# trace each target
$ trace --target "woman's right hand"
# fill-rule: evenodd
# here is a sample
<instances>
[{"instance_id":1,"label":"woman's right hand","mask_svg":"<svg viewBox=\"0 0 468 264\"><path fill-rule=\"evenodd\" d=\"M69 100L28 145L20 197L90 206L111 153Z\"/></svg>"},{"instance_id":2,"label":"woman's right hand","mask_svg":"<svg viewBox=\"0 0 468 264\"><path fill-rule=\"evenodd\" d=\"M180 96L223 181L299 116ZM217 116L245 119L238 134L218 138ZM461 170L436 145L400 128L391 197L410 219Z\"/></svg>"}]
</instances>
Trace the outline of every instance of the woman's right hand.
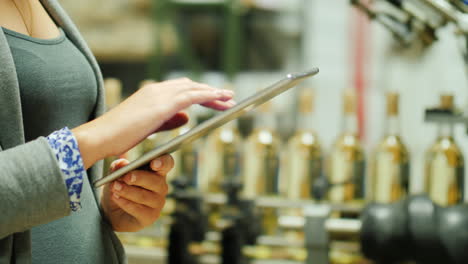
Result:
<instances>
[{"instance_id":1,"label":"woman's right hand","mask_svg":"<svg viewBox=\"0 0 468 264\"><path fill-rule=\"evenodd\" d=\"M234 93L229 90L217 89L201 83L194 82L186 78L156 83L152 83L144 86L120 104L100 117L71 130L77 139L86 170L96 162L106 157L118 155L127 151L156 131L166 126L165 124L173 118L181 115L179 112L194 104L200 104L218 110L226 110L235 104L232 100Z\"/></svg>"}]
</instances>

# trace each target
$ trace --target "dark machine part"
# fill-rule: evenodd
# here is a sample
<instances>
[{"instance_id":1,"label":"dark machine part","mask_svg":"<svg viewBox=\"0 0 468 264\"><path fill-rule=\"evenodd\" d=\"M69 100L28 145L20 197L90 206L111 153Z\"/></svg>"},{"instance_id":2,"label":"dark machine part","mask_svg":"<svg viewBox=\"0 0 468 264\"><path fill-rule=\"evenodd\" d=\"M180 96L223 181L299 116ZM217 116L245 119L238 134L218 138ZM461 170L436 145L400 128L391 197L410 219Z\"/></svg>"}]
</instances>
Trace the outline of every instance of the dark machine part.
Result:
<instances>
[{"instance_id":1,"label":"dark machine part","mask_svg":"<svg viewBox=\"0 0 468 264\"><path fill-rule=\"evenodd\" d=\"M176 200L176 209L172 216L173 222L170 228L168 252L168 264L195 264L198 262L196 257L191 254L189 250L189 245L193 242L200 242L204 240L207 227L207 217L204 213L202 207L202 200L198 192L194 191L188 178L184 177L180 177L172 182L174 189L173 193L170 196Z\"/></svg>"},{"instance_id":2,"label":"dark machine part","mask_svg":"<svg viewBox=\"0 0 468 264\"><path fill-rule=\"evenodd\" d=\"M465 64L465 71L468 75L468 4L468 0L448 0L444 1L434 0L422 0L436 10L449 21L454 24L457 29L455 32L460 38L460 48ZM453 111L436 107L427 109L426 108L425 117L425 122L464 124L468 135L468 117L465 111Z\"/></svg>"},{"instance_id":3,"label":"dark machine part","mask_svg":"<svg viewBox=\"0 0 468 264\"><path fill-rule=\"evenodd\" d=\"M324 200L326 197L331 184L330 183L327 177L322 173L314 182L312 188L312 195L315 200L320 201Z\"/></svg>"},{"instance_id":4,"label":"dark machine part","mask_svg":"<svg viewBox=\"0 0 468 264\"><path fill-rule=\"evenodd\" d=\"M247 263L242 253L242 247L246 244L244 238L242 234L242 230L239 225L234 224L234 225L228 227L222 231L222 238L221 242L222 250L222 262L220 263L227 264L242 264Z\"/></svg>"},{"instance_id":5,"label":"dark machine part","mask_svg":"<svg viewBox=\"0 0 468 264\"><path fill-rule=\"evenodd\" d=\"M382 25L391 32L395 39L397 39L401 44L405 46L409 45L412 41L413 37L410 27L409 23L406 21L401 21L394 17L389 14L383 14L373 10L367 5L361 2L361 0L350 0L350 3L362 12L371 20L376 21ZM395 7L401 8L401 0L391 2Z\"/></svg>"},{"instance_id":6,"label":"dark machine part","mask_svg":"<svg viewBox=\"0 0 468 264\"><path fill-rule=\"evenodd\" d=\"M242 252L242 248L246 245L252 245L256 244L257 237L260 235L260 221L255 209L255 205L253 201L247 200L241 200L239 197L239 192L242 188L242 185L239 180L234 178L226 181L223 185L223 187L226 191L228 198L227 204L222 213L222 219L228 223L221 232L222 236L221 244L222 248L222 264L246 264L247 262Z\"/></svg>"},{"instance_id":7,"label":"dark machine part","mask_svg":"<svg viewBox=\"0 0 468 264\"><path fill-rule=\"evenodd\" d=\"M394 5L398 7L402 7L402 1L404 0L389 0L387 1Z\"/></svg>"},{"instance_id":8,"label":"dark machine part","mask_svg":"<svg viewBox=\"0 0 468 264\"><path fill-rule=\"evenodd\" d=\"M467 13L468 13L468 1L466 0L448 0L461 11Z\"/></svg>"},{"instance_id":9,"label":"dark machine part","mask_svg":"<svg viewBox=\"0 0 468 264\"><path fill-rule=\"evenodd\" d=\"M456 110L450 109L446 109L438 107L432 107L434 108L429 108L425 110L425 117L424 121L430 123L450 123L457 124L455 123L464 124L465 126L466 132L468 135L468 118L465 113L459 110L455 109ZM468 62L468 55L466 59L467 64ZM468 69L468 63L467 65L467 71Z\"/></svg>"},{"instance_id":10,"label":"dark machine part","mask_svg":"<svg viewBox=\"0 0 468 264\"><path fill-rule=\"evenodd\" d=\"M422 20L419 14L429 10L420 10L419 13L414 13L414 10L408 10L403 2L408 0L380 0L381 3L389 3L388 11L378 10L365 3L361 0L350 0L350 3L365 14L371 20L376 21L389 30L397 41L403 46L409 46L416 42L421 42L426 47L430 45L437 40L436 31L437 27L432 20L428 21Z\"/></svg>"},{"instance_id":11,"label":"dark machine part","mask_svg":"<svg viewBox=\"0 0 468 264\"><path fill-rule=\"evenodd\" d=\"M362 223L361 230L361 248L364 255L380 264L390 264L405 261L415 261L422 264L460 264L467 263L468 255L468 205L463 204L451 207L444 208L434 204L426 195L414 195L396 203L390 204L371 204L362 212L361 219Z\"/></svg>"}]
</instances>

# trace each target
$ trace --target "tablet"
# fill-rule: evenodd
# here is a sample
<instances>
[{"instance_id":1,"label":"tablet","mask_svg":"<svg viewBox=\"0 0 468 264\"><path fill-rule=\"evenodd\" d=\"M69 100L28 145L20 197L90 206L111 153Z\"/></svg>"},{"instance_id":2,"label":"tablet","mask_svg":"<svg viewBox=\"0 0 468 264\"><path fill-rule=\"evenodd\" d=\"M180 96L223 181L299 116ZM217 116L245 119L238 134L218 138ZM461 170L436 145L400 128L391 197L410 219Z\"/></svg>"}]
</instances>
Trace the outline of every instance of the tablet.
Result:
<instances>
[{"instance_id":1,"label":"tablet","mask_svg":"<svg viewBox=\"0 0 468 264\"><path fill-rule=\"evenodd\" d=\"M241 101L231 108L207 120L184 133L144 154L126 166L121 168L110 174L94 182L96 188L113 181L123 176L129 172L144 167L148 168L149 162L158 157L172 152L176 150L183 144L189 144L195 140L207 134L211 131L234 119L235 119L276 96L295 86L305 79L315 75L319 72L318 68L315 68L310 71L301 73L293 73L289 74L283 79L272 85Z\"/></svg>"}]
</instances>

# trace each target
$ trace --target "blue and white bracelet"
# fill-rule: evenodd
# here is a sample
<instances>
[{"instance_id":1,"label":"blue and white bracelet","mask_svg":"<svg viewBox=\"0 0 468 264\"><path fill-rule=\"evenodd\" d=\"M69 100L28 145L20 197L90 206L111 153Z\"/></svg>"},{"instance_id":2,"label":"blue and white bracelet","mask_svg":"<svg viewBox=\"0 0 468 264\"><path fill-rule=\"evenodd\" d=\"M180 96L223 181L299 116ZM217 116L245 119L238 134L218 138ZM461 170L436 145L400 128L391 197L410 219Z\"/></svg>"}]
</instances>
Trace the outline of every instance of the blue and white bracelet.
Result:
<instances>
[{"instance_id":1,"label":"blue and white bracelet","mask_svg":"<svg viewBox=\"0 0 468 264\"><path fill-rule=\"evenodd\" d=\"M64 179L68 192L70 200L70 207L72 211L77 211L81 209L80 196L82 191L83 179L85 172L84 164L78 146L77 140L69 129L66 127L54 132L47 137L49 143L56 157Z\"/></svg>"}]
</instances>

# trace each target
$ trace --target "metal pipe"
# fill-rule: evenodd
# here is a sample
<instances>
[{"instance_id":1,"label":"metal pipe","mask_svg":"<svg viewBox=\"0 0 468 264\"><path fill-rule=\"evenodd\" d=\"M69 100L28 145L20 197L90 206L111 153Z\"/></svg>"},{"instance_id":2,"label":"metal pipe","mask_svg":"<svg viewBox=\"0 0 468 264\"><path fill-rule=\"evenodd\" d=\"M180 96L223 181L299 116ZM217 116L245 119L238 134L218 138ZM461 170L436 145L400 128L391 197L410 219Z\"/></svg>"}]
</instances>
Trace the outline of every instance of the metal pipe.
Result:
<instances>
[{"instance_id":1,"label":"metal pipe","mask_svg":"<svg viewBox=\"0 0 468 264\"><path fill-rule=\"evenodd\" d=\"M457 13L460 13L452 7L449 3L445 1L435 0L421 0L425 3L429 5L440 13L447 19L452 22L458 24L459 17Z\"/></svg>"},{"instance_id":2,"label":"metal pipe","mask_svg":"<svg viewBox=\"0 0 468 264\"><path fill-rule=\"evenodd\" d=\"M448 2L447 1L435 0L420 0L427 4L433 8L441 14L449 21L455 24L458 29L462 34L467 35L468 35L468 15L458 10L452 5Z\"/></svg>"},{"instance_id":3,"label":"metal pipe","mask_svg":"<svg viewBox=\"0 0 468 264\"><path fill-rule=\"evenodd\" d=\"M399 20L392 19L388 14L370 9L370 8L358 0L351 0L351 4L360 10L368 16L370 20L374 20L383 25L386 29L390 31L394 37L404 45L408 45L412 42L414 38L414 34L410 32L406 24ZM406 13L398 12L400 19L406 15ZM409 20L409 18L405 18L404 20ZM397 8L393 8L392 10L396 9L399 11Z\"/></svg>"},{"instance_id":4,"label":"metal pipe","mask_svg":"<svg viewBox=\"0 0 468 264\"><path fill-rule=\"evenodd\" d=\"M277 197L259 197L254 200L256 207L279 208L299 208L299 209L311 206L322 205L326 205L330 207L331 211L336 211L345 213L356 214L360 213L364 207L364 203L336 203L332 204L326 203L321 203L316 201L310 200L294 200ZM203 201L209 204L223 205L227 203L227 197L223 194L211 194L203 196Z\"/></svg>"},{"instance_id":5,"label":"metal pipe","mask_svg":"<svg viewBox=\"0 0 468 264\"><path fill-rule=\"evenodd\" d=\"M361 227L361 221L358 219L331 218L330 218L324 222L324 227L327 232L334 235L356 235L360 233ZM304 228L306 219L302 216L280 216L279 221L279 227L287 229L299 229L299 230Z\"/></svg>"},{"instance_id":6,"label":"metal pipe","mask_svg":"<svg viewBox=\"0 0 468 264\"><path fill-rule=\"evenodd\" d=\"M332 219L328 219L325 223L325 228L330 234L345 235L356 235L360 233L361 227L362 222L358 219L348 219L330 218Z\"/></svg>"}]
</instances>

